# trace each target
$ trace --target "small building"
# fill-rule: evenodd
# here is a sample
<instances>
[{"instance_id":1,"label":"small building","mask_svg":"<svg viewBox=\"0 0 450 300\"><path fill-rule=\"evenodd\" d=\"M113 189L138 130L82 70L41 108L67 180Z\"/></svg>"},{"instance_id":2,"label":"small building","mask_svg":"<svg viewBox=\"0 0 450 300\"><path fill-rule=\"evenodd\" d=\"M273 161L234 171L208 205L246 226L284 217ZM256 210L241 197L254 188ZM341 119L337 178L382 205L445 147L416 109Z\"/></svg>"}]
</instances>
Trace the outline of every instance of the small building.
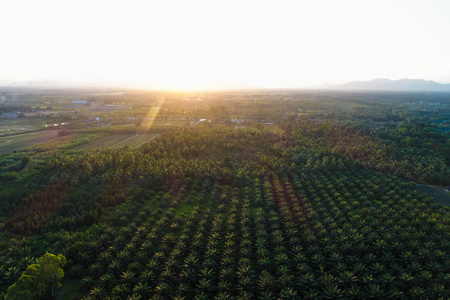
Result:
<instances>
[{"instance_id":1,"label":"small building","mask_svg":"<svg viewBox=\"0 0 450 300\"><path fill-rule=\"evenodd\" d=\"M3 118L16 118L20 115L20 111L15 111L13 112L6 112L5 114L5 111L2 115Z\"/></svg>"},{"instance_id":2,"label":"small building","mask_svg":"<svg viewBox=\"0 0 450 300\"><path fill-rule=\"evenodd\" d=\"M83 107L87 105L87 100L73 100L72 102L72 106L75 107Z\"/></svg>"}]
</instances>

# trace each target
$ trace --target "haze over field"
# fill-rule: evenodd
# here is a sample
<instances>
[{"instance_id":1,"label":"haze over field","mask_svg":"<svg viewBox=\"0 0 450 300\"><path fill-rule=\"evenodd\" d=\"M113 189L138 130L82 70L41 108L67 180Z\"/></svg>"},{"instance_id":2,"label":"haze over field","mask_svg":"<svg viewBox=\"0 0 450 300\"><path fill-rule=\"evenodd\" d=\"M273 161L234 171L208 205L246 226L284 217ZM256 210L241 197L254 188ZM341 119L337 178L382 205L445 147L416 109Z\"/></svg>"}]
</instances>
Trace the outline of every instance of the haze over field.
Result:
<instances>
[{"instance_id":1,"label":"haze over field","mask_svg":"<svg viewBox=\"0 0 450 300\"><path fill-rule=\"evenodd\" d=\"M421 91L444 92L450 92L450 84L440 84L434 81L428 81L421 79L409 79L405 78L397 80L391 80L383 78L378 78L368 81L353 81L338 85L328 84L313 87L317 89L338 90L353 90L378 91L376 90L385 91Z\"/></svg>"},{"instance_id":2,"label":"haze over field","mask_svg":"<svg viewBox=\"0 0 450 300\"><path fill-rule=\"evenodd\" d=\"M374 78L420 78L445 83L450 83L450 2L443 0L422 1L410 0L382 1L334 1L328 0L310 1L107 1L2 1L1 6L0 30L3 42L0 51L0 85L47 84L62 85L99 85L173 89L199 89L308 87L325 83L342 83L355 80L370 80Z\"/></svg>"}]
</instances>

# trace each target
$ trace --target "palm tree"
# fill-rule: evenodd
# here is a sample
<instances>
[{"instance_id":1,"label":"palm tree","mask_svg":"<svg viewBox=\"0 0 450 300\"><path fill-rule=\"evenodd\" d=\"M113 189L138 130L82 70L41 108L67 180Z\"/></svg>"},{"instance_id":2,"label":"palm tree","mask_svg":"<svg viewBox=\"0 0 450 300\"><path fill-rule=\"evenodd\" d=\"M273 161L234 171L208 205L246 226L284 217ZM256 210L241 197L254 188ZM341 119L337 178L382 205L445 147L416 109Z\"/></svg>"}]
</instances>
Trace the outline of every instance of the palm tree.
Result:
<instances>
[{"instance_id":1,"label":"palm tree","mask_svg":"<svg viewBox=\"0 0 450 300\"><path fill-rule=\"evenodd\" d=\"M202 292L202 293L196 295L194 299L197 300L207 300L208 298L206 294Z\"/></svg>"},{"instance_id":2,"label":"palm tree","mask_svg":"<svg viewBox=\"0 0 450 300\"><path fill-rule=\"evenodd\" d=\"M214 299L219 300L225 300L232 299L231 295L227 294L229 293L223 292L221 292L217 294L218 295L214 297Z\"/></svg>"},{"instance_id":3,"label":"palm tree","mask_svg":"<svg viewBox=\"0 0 450 300\"><path fill-rule=\"evenodd\" d=\"M81 280L81 285L87 290L88 290L93 286L94 282L94 278L91 276L87 276L82 279Z\"/></svg>"},{"instance_id":4,"label":"palm tree","mask_svg":"<svg viewBox=\"0 0 450 300\"><path fill-rule=\"evenodd\" d=\"M124 271L120 277L121 281L129 288L131 288L131 286L134 286L136 280L135 275L135 273L131 271Z\"/></svg>"},{"instance_id":5,"label":"palm tree","mask_svg":"<svg viewBox=\"0 0 450 300\"><path fill-rule=\"evenodd\" d=\"M373 284L369 284L366 289L366 292L369 297L372 298L376 299L383 298L383 292L380 286L380 285ZM387 296L386 294L385 296Z\"/></svg>"},{"instance_id":6,"label":"palm tree","mask_svg":"<svg viewBox=\"0 0 450 300\"><path fill-rule=\"evenodd\" d=\"M168 297L170 296L172 292L172 288L167 283L163 282L162 282L155 287L155 292L160 296L164 297Z\"/></svg>"},{"instance_id":7,"label":"palm tree","mask_svg":"<svg viewBox=\"0 0 450 300\"><path fill-rule=\"evenodd\" d=\"M148 283L143 282L139 282L133 289L133 294L141 296L143 299L147 299L150 297L151 293L151 287L146 284Z\"/></svg>"},{"instance_id":8,"label":"palm tree","mask_svg":"<svg viewBox=\"0 0 450 300\"><path fill-rule=\"evenodd\" d=\"M93 298L91 299L102 299L104 293L103 292L103 288L101 287L95 287L90 291L89 295Z\"/></svg>"},{"instance_id":9,"label":"palm tree","mask_svg":"<svg viewBox=\"0 0 450 300\"><path fill-rule=\"evenodd\" d=\"M107 274L103 274L100 278L100 285L106 289L109 290L115 285L116 281L114 275L110 273L105 273Z\"/></svg>"},{"instance_id":10,"label":"palm tree","mask_svg":"<svg viewBox=\"0 0 450 300\"><path fill-rule=\"evenodd\" d=\"M280 299L300 299L300 298L297 292L293 288L285 287L280 293Z\"/></svg>"},{"instance_id":11,"label":"palm tree","mask_svg":"<svg viewBox=\"0 0 450 300\"><path fill-rule=\"evenodd\" d=\"M213 286L211 280L207 279L208 278L204 278L200 280L197 285L197 288L199 292L204 293L204 292L209 293L211 290Z\"/></svg>"},{"instance_id":12,"label":"palm tree","mask_svg":"<svg viewBox=\"0 0 450 300\"><path fill-rule=\"evenodd\" d=\"M347 292L347 294L350 298L351 299L360 299L362 295L362 293L358 285L352 284Z\"/></svg>"},{"instance_id":13,"label":"palm tree","mask_svg":"<svg viewBox=\"0 0 450 300\"><path fill-rule=\"evenodd\" d=\"M331 284L333 285L327 285L322 291L323 297L326 299L338 299L342 298L344 294L343 293L336 284Z\"/></svg>"}]
</instances>

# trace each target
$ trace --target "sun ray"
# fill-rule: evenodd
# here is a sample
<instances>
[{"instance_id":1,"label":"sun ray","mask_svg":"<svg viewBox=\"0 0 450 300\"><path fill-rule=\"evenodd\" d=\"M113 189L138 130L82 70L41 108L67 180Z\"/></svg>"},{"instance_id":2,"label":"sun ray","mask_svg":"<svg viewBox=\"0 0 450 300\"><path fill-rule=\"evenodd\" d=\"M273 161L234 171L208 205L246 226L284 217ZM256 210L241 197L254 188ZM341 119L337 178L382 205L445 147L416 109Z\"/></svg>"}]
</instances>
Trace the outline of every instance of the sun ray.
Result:
<instances>
[{"instance_id":1,"label":"sun ray","mask_svg":"<svg viewBox=\"0 0 450 300\"><path fill-rule=\"evenodd\" d=\"M145 128L145 132L148 132L151 128L165 100L165 98L163 97L161 97L155 106L151 107L149 111L144 119L143 123Z\"/></svg>"}]
</instances>

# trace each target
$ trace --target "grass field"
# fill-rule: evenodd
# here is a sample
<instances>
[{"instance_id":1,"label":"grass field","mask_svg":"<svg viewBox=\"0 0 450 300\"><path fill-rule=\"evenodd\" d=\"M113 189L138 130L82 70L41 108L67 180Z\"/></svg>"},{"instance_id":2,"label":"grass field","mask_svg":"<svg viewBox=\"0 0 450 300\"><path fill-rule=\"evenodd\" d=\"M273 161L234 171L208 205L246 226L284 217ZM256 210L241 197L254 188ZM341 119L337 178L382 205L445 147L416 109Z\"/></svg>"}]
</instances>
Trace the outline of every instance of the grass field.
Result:
<instances>
[{"instance_id":1,"label":"grass field","mask_svg":"<svg viewBox=\"0 0 450 300\"><path fill-rule=\"evenodd\" d=\"M436 203L440 204L441 205L450 206L450 195L439 188L433 186L420 184L418 186L418 190L422 192L426 193L434 199Z\"/></svg>"},{"instance_id":2,"label":"grass field","mask_svg":"<svg viewBox=\"0 0 450 300\"><path fill-rule=\"evenodd\" d=\"M132 148L136 147L157 136L157 134L151 133L153 134L147 133L143 134L115 134L99 139L93 141L72 149L83 149L116 148L121 147L128 146Z\"/></svg>"},{"instance_id":3,"label":"grass field","mask_svg":"<svg viewBox=\"0 0 450 300\"><path fill-rule=\"evenodd\" d=\"M30 133L16 135L4 137L0 137L0 154L11 153L15 150L17 151L24 148L40 143L46 142L60 138L58 135L58 131L46 130L47 131L42 131Z\"/></svg>"},{"instance_id":4,"label":"grass field","mask_svg":"<svg viewBox=\"0 0 450 300\"><path fill-rule=\"evenodd\" d=\"M16 118L12 119L6 118L0 118L0 134L13 134L41 129L45 127L46 120L39 118Z\"/></svg>"}]
</instances>

